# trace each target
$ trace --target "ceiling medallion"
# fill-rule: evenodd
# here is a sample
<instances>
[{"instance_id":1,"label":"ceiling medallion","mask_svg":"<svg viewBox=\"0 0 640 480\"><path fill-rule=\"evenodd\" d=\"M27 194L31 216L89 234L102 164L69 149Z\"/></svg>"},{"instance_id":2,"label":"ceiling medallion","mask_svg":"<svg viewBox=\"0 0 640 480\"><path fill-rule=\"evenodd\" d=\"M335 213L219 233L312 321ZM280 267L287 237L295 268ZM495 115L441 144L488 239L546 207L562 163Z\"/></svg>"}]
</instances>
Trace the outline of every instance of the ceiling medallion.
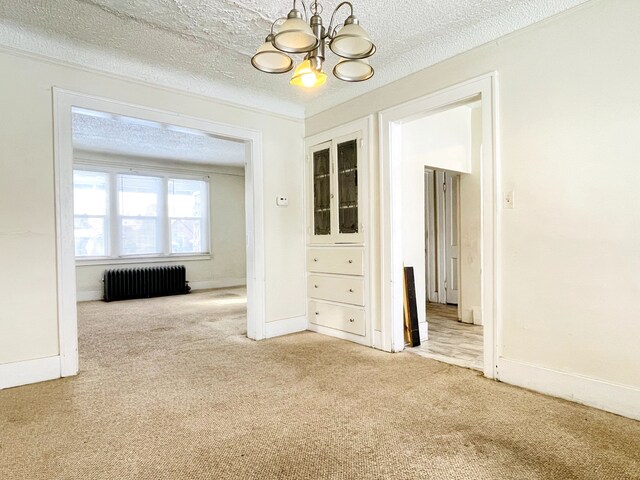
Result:
<instances>
[{"instance_id":1,"label":"ceiling medallion","mask_svg":"<svg viewBox=\"0 0 640 480\"><path fill-rule=\"evenodd\" d=\"M312 15L309 20L306 6L302 0L294 0L293 8L285 18L279 18L273 22L270 33L250 61L256 69L266 73L279 74L291 71L295 65L289 54L306 54L303 60L296 68L290 81L292 85L309 88L325 84L327 77L323 70L326 46L341 59L333 69L334 76L341 80L349 82L358 82L367 80L375 74L367 59L375 53L376 48L366 31L360 26L359 21L354 15L352 4L347 1L340 3L334 10L327 30L323 25L321 15L322 7L316 0L310 5ZM334 19L339 9L344 6L350 7L350 14L342 25L334 26ZM297 1L303 5L305 15L295 8ZM273 29L279 21L283 21L279 28Z\"/></svg>"}]
</instances>

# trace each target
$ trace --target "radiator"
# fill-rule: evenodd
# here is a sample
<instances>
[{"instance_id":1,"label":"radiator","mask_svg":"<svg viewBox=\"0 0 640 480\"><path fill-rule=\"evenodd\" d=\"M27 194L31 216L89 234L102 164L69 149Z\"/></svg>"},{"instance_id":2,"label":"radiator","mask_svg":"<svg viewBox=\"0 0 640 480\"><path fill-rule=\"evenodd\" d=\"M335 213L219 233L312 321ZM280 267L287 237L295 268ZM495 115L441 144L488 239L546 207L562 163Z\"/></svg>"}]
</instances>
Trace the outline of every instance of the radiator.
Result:
<instances>
[{"instance_id":1,"label":"radiator","mask_svg":"<svg viewBox=\"0 0 640 480\"><path fill-rule=\"evenodd\" d=\"M186 270L184 265L178 266L168 266L137 268L113 269L105 270L103 278L104 290L104 301L124 300L129 299L154 297L189 293L190 289L186 280Z\"/></svg>"}]
</instances>

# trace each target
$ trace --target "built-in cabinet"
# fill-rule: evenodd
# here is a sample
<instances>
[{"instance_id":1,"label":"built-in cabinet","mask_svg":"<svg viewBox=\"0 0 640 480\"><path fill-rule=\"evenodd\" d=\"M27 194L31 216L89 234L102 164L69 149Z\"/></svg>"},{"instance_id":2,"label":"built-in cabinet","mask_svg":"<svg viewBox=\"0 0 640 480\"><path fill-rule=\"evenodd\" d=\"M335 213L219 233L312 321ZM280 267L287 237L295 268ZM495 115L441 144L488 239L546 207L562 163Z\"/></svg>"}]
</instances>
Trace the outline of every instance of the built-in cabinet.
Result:
<instances>
[{"instance_id":1,"label":"built-in cabinet","mask_svg":"<svg viewBox=\"0 0 640 480\"><path fill-rule=\"evenodd\" d=\"M353 243L362 242L363 237L362 232L363 226L361 221L359 205L360 195L359 178L361 174L361 148L362 138L360 134L353 134L314 146L310 150L311 172L311 202L313 207L311 212L312 226L310 244Z\"/></svg>"},{"instance_id":2,"label":"built-in cabinet","mask_svg":"<svg viewBox=\"0 0 640 480\"><path fill-rule=\"evenodd\" d=\"M349 125L307 140L307 202L308 206L307 251L307 282L309 329L371 345L371 327L369 313L368 245L365 241L367 206L368 184L367 150L364 146L364 129L347 132Z\"/></svg>"}]
</instances>

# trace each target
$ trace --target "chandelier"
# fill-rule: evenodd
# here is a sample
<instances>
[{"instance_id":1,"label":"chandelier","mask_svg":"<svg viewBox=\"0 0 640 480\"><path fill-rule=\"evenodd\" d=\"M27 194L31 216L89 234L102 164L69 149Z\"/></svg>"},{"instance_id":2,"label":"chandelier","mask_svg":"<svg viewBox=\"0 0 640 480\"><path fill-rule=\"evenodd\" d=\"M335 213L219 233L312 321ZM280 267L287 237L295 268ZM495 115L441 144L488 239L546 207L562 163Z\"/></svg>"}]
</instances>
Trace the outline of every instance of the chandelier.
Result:
<instances>
[{"instance_id":1,"label":"chandelier","mask_svg":"<svg viewBox=\"0 0 640 480\"><path fill-rule=\"evenodd\" d=\"M347 82L358 82L367 80L375 74L367 59L375 53L376 48L366 31L360 26L359 21L354 15L352 4L345 0L334 9L327 29L322 25L322 7L316 0L310 5L311 19L308 15L307 7L302 0L294 0L292 9L285 18L279 18L272 23L270 32L251 60L253 66L264 73L279 74L288 72L293 69L294 63L289 54L305 54L303 61L296 68L290 81L292 85L310 88L324 84L328 78L323 69L326 46L341 59L333 69L334 77ZM343 6L348 6L351 12L342 25L333 26L336 15ZM295 6L299 2L303 7L305 17ZM276 29L276 24L282 21L280 27Z\"/></svg>"}]
</instances>

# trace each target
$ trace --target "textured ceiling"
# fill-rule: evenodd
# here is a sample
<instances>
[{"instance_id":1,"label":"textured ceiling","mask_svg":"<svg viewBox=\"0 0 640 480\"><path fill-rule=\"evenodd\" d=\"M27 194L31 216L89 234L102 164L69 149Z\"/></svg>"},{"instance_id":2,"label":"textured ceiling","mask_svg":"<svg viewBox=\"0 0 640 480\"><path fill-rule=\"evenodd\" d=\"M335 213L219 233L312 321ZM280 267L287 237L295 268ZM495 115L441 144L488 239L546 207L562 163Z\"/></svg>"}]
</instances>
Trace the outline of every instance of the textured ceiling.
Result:
<instances>
[{"instance_id":1,"label":"textured ceiling","mask_svg":"<svg viewBox=\"0 0 640 480\"><path fill-rule=\"evenodd\" d=\"M82 150L181 162L200 163L233 166L245 166L245 143L218 138L200 131L140 119L81 109L73 109L73 140L74 148Z\"/></svg>"},{"instance_id":2,"label":"textured ceiling","mask_svg":"<svg viewBox=\"0 0 640 480\"><path fill-rule=\"evenodd\" d=\"M0 5L0 43L11 46L166 85L171 85L235 102L299 116L313 114L462 52L577 5L586 0L384 0L353 0L355 12L378 46L378 51L371 61L377 73L371 81L350 85L331 77L325 86L310 91L288 86L289 75L267 75L253 69L248 60L263 41L273 20L286 14L293 2L287 0L262 1L254 0L1 0ZM323 1L325 25L338 0ZM330 71L335 61L331 53L326 72Z\"/></svg>"}]
</instances>

